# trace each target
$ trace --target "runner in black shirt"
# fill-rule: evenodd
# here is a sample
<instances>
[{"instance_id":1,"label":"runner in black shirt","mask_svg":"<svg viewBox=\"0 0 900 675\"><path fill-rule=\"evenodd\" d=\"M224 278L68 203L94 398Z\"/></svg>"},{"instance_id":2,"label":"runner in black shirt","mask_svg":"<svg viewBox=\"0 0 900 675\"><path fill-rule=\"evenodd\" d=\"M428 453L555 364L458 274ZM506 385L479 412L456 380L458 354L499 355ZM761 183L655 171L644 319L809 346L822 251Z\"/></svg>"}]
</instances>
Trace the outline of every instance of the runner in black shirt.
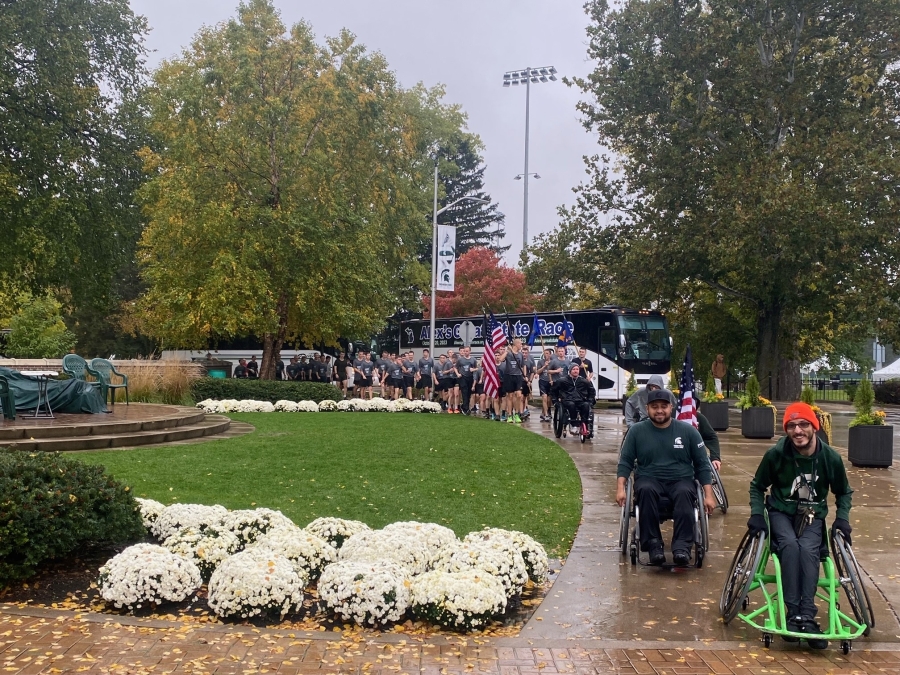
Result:
<instances>
[{"instance_id":1,"label":"runner in black shirt","mask_svg":"<svg viewBox=\"0 0 900 675\"><path fill-rule=\"evenodd\" d=\"M301 367L299 363L298 358L295 356L290 359L290 361L286 371L288 380L295 381L300 380Z\"/></svg>"},{"instance_id":2,"label":"runner in black shirt","mask_svg":"<svg viewBox=\"0 0 900 675\"><path fill-rule=\"evenodd\" d=\"M459 375L458 381L459 389L459 404L464 415L469 415L472 405L472 399L474 388L474 373L476 366L475 360L471 358L471 351L470 347L463 347L460 354L456 360L456 369Z\"/></svg>"},{"instance_id":3,"label":"runner in black shirt","mask_svg":"<svg viewBox=\"0 0 900 675\"><path fill-rule=\"evenodd\" d=\"M247 377L254 378L259 378L259 364L256 359L255 355L251 357L250 362L245 364L250 373Z\"/></svg>"},{"instance_id":4,"label":"runner in black shirt","mask_svg":"<svg viewBox=\"0 0 900 675\"><path fill-rule=\"evenodd\" d=\"M506 402L507 422L512 423L521 423L520 414L522 410L522 388L524 377L524 360L521 353L522 343L521 338L514 338L511 348L507 350L505 357L504 391L506 395Z\"/></svg>"},{"instance_id":5,"label":"runner in black shirt","mask_svg":"<svg viewBox=\"0 0 900 675\"><path fill-rule=\"evenodd\" d=\"M341 351L337 360L334 366L334 375L335 381L339 382L344 399L348 398L348 377L347 368L352 366L351 362L347 358L345 352Z\"/></svg>"},{"instance_id":6,"label":"runner in black shirt","mask_svg":"<svg viewBox=\"0 0 900 675\"><path fill-rule=\"evenodd\" d=\"M422 358L418 360L418 371L415 377L416 389L424 390L424 400L430 401L433 383L435 364L433 360L430 356L430 349L424 349Z\"/></svg>"}]
</instances>

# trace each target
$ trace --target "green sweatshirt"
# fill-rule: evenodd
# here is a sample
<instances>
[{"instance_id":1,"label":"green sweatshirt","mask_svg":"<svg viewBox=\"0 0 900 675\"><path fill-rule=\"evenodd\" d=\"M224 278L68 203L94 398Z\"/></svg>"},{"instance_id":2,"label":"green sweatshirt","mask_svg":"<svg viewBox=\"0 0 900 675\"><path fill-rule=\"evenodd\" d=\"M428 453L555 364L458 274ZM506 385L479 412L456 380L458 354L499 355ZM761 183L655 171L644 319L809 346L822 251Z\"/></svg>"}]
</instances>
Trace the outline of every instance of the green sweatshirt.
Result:
<instances>
[{"instance_id":1,"label":"green sweatshirt","mask_svg":"<svg viewBox=\"0 0 900 675\"><path fill-rule=\"evenodd\" d=\"M643 476L651 477L664 481L670 481L697 478L702 485L711 485L711 468L706 449L699 433L692 425L674 420L667 428L659 429L648 419L632 425L628 431L620 453L617 476L627 478L634 468L636 478Z\"/></svg>"},{"instance_id":2,"label":"green sweatshirt","mask_svg":"<svg viewBox=\"0 0 900 675\"><path fill-rule=\"evenodd\" d=\"M787 436L783 436L764 456L750 485L751 515L762 515L765 510L765 492L769 491L768 504L771 508L790 515L796 514L801 495L805 498L806 489L799 477L798 467L810 483L815 471L815 492L814 507L817 517L824 519L828 512L827 497L830 490L835 496L837 509L836 518L849 519L852 490L849 485L843 461L835 450L819 439L815 439L818 445L815 453L809 457L805 457L796 451Z\"/></svg>"},{"instance_id":3,"label":"green sweatshirt","mask_svg":"<svg viewBox=\"0 0 900 675\"><path fill-rule=\"evenodd\" d=\"M721 461L721 457L719 440L717 434L705 416L698 412L697 417L699 426L698 430L704 442L709 454L711 460Z\"/></svg>"}]
</instances>

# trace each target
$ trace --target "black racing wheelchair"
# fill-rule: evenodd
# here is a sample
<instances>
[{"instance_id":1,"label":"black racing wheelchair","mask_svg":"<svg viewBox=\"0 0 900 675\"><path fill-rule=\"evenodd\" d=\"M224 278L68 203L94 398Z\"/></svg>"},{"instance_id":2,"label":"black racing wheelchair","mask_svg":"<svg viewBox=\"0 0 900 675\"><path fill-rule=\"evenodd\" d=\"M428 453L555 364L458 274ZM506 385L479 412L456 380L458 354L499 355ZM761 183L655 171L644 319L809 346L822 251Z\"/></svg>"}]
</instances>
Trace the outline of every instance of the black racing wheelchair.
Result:
<instances>
[{"instance_id":1,"label":"black racing wheelchair","mask_svg":"<svg viewBox=\"0 0 900 675\"><path fill-rule=\"evenodd\" d=\"M720 509L723 515L727 513L729 504L727 495L719 473L711 461L710 466L712 474L712 490L717 504L716 508Z\"/></svg>"},{"instance_id":2,"label":"black racing wheelchair","mask_svg":"<svg viewBox=\"0 0 900 675\"><path fill-rule=\"evenodd\" d=\"M558 399L554 399L552 421L554 434L556 438L565 438L569 431L569 410ZM584 444L594 436L594 412L592 403L590 408L589 419L586 430L582 428L577 435Z\"/></svg>"},{"instance_id":3,"label":"black racing wheelchair","mask_svg":"<svg viewBox=\"0 0 900 675\"><path fill-rule=\"evenodd\" d=\"M646 561L641 557L640 544L640 510L636 503L634 492L634 478L631 474L627 479L625 504L621 507L619 535L619 545L622 555L629 555L632 566L639 563L644 566L649 566L649 554ZM705 555L709 548L709 535L708 516L703 506L703 489L699 482L695 480L694 511L694 539L692 547L692 565L697 568L702 568ZM660 523L672 519L673 503L665 497L660 502ZM668 568L675 567L674 563L666 563L661 567Z\"/></svg>"}]
</instances>

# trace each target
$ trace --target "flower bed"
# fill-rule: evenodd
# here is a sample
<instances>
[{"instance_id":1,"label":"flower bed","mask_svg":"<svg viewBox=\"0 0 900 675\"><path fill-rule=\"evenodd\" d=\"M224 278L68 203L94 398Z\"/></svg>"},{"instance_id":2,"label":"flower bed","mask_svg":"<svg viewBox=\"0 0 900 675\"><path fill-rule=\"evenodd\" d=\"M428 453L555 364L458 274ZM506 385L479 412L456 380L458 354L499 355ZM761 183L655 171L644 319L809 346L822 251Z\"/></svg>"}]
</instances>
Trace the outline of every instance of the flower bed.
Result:
<instances>
[{"instance_id":1,"label":"flower bed","mask_svg":"<svg viewBox=\"0 0 900 675\"><path fill-rule=\"evenodd\" d=\"M351 399L339 401L324 400L319 403L309 400L295 402L287 400L279 400L274 404L264 401L227 399L223 400L207 399L198 403L197 407L208 413L217 414L244 412L398 412L425 413L441 413L440 403L425 401L413 401L403 398L392 401L377 397L370 400L360 399Z\"/></svg>"},{"instance_id":2,"label":"flower bed","mask_svg":"<svg viewBox=\"0 0 900 675\"><path fill-rule=\"evenodd\" d=\"M210 610L224 619L242 620L257 617L278 620L301 611L305 588L313 584L323 607L340 620L375 627L402 620L408 613L454 630L474 630L488 625L506 611L507 601L519 594L530 578L537 585L547 580L547 556L542 546L525 533L494 528L470 533L461 542L449 528L433 523L409 521L392 523L380 530L372 530L363 522L333 518L318 518L302 529L278 511L264 509L227 511L224 507L192 504L163 505L150 499L139 501L143 522L165 546L146 544L134 546L108 561L101 569L99 585L103 599L118 608L136 609L148 604L183 601L208 580L207 599Z\"/></svg>"}]
</instances>

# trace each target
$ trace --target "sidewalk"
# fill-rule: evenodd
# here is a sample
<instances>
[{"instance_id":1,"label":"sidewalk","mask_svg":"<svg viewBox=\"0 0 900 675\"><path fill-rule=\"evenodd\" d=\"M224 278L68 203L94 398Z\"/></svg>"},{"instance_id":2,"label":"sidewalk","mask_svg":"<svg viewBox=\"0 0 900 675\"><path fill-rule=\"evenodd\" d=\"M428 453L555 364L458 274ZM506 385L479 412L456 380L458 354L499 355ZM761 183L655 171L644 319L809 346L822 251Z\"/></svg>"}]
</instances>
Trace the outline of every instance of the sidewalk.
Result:
<instances>
[{"instance_id":1,"label":"sidewalk","mask_svg":"<svg viewBox=\"0 0 900 675\"><path fill-rule=\"evenodd\" d=\"M711 550L702 569L673 572L632 566L617 550L619 508L613 504L615 464L623 430L620 411L598 412L596 438L586 446L573 439L560 440L581 473L584 506L582 523L570 554L547 597L516 638L420 636L349 629L342 632L308 632L145 619L0 604L0 673L31 675L41 673L114 673L130 675L178 673L235 675L249 673L390 675L394 674L463 675L486 672L496 675L533 675L567 673L578 675L900 675L900 581L898 480L893 471L850 470L854 488L854 545L866 571L878 623L870 638L855 640L853 651L845 658L833 643L827 651L814 652L778 641L769 649L763 648L758 634L737 621L726 627L718 620L718 599L731 555L748 517L746 485L769 441L748 441L733 429L722 434L723 478L732 505L725 517L717 513L710 517ZM534 420L522 426L552 438L549 427Z\"/></svg>"}]
</instances>

